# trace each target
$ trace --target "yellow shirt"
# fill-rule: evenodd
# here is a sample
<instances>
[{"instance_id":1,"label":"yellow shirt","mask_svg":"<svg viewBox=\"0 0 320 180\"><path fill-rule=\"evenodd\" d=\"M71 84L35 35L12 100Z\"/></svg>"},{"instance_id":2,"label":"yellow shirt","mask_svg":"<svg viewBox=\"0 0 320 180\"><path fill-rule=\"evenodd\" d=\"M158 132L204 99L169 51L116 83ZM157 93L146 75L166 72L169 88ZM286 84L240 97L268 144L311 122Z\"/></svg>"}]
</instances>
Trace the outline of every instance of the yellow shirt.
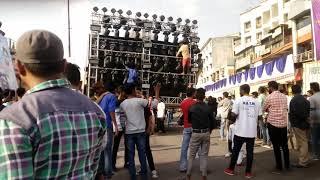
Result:
<instances>
[{"instance_id":1,"label":"yellow shirt","mask_svg":"<svg viewBox=\"0 0 320 180\"><path fill-rule=\"evenodd\" d=\"M181 53L182 53L183 59L190 58L189 48L188 45L183 44L180 48L178 52L177 51L177 56Z\"/></svg>"}]
</instances>

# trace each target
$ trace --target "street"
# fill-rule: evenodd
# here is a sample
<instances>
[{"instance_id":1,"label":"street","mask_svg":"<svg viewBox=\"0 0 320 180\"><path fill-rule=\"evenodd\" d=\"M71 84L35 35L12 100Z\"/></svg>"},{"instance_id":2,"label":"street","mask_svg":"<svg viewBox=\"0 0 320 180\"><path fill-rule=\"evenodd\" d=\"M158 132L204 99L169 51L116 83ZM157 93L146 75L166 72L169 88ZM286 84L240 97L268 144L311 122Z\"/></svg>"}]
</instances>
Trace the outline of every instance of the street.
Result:
<instances>
[{"instance_id":1,"label":"street","mask_svg":"<svg viewBox=\"0 0 320 180\"><path fill-rule=\"evenodd\" d=\"M180 154L180 148L182 137L182 128L171 128L167 134L154 135L151 139L151 143L152 147L154 160L158 171L160 180L177 180L184 179L185 176L178 171ZM281 175L276 175L271 173L274 166L273 150L264 148L256 144L255 149L253 169L254 179L259 180L266 180L270 179L277 180L320 180L320 173L318 172L320 168L320 162L312 162L309 169L293 169L292 172L285 173ZM211 143L208 166L209 172L208 179L225 180L240 180L244 179L244 173L245 167L236 168L237 175L233 177L228 176L223 173L223 171L227 166L230 159L225 159L224 154L226 153L227 145L226 141L219 141L218 132L216 129L211 136ZM128 170L122 168L123 164L123 146L122 146L119 153L117 165L119 170L112 179L119 180L129 180ZM192 179L196 180L200 180L199 161L195 161L193 171ZM291 159L291 163L295 163L295 152L291 150L290 155ZM140 165L139 164L136 152L136 165ZM259 145L259 142L255 143Z\"/></svg>"}]
</instances>

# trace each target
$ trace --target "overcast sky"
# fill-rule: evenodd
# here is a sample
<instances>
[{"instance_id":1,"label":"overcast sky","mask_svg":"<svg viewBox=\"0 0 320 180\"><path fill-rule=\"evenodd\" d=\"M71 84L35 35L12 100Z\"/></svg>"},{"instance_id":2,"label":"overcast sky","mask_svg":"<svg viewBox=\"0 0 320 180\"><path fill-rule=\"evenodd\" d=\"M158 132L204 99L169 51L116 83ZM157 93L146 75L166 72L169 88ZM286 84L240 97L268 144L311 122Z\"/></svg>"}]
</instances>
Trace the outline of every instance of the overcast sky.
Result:
<instances>
[{"instance_id":1,"label":"overcast sky","mask_svg":"<svg viewBox=\"0 0 320 180\"><path fill-rule=\"evenodd\" d=\"M199 23L199 35L201 39L201 45L208 37L221 36L235 33L240 30L239 19L240 13L257 4L258 0L88 0L70 0L71 4L71 21L72 35L71 39L72 53L71 61L83 68L86 63L88 48L89 13L93 6L98 6L100 9L105 6L110 10L112 8L121 9L125 12L128 10L135 12L139 11L145 13L163 15L167 17L172 16L176 19L180 17L184 19L188 18L192 20L197 19ZM67 48L67 0L0 0L0 19L3 23L2 30L6 31L6 36L15 40L25 31L32 29L47 29L57 34L63 40L65 48L65 56L68 57Z\"/></svg>"}]
</instances>

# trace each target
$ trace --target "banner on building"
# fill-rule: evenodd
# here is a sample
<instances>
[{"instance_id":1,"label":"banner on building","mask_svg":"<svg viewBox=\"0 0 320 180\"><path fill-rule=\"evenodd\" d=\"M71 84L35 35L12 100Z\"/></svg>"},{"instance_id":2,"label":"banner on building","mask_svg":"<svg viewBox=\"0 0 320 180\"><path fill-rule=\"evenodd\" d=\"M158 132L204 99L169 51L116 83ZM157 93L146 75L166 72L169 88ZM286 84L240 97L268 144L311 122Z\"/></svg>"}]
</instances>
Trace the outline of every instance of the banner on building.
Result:
<instances>
[{"instance_id":1,"label":"banner on building","mask_svg":"<svg viewBox=\"0 0 320 180\"><path fill-rule=\"evenodd\" d=\"M14 90L18 88L17 82L15 74L9 47L8 46L8 42L6 38L2 35L0 33L0 88L4 90L5 89L9 89Z\"/></svg>"},{"instance_id":2,"label":"banner on building","mask_svg":"<svg viewBox=\"0 0 320 180\"><path fill-rule=\"evenodd\" d=\"M221 80L214 83L208 84L205 86L206 92L207 90L207 95L212 95L216 93L220 93L238 87L243 84L249 84L253 86L264 84L270 81L278 81L279 83L283 81L293 81L295 78L295 72L294 68L293 55L292 54L279 57L267 63L258 63L254 64L254 66L247 70L225 78Z\"/></svg>"},{"instance_id":3,"label":"banner on building","mask_svg":"<svg viewBox=\"0 0 320 180\"><path fill-rule=\"evenodd\" d=\"M313 37L315 48L314 46L315 52L315 58L316 60L320 60L320 0L312 0L312 13L313 33Z\"/></svg>"}]
</instances>

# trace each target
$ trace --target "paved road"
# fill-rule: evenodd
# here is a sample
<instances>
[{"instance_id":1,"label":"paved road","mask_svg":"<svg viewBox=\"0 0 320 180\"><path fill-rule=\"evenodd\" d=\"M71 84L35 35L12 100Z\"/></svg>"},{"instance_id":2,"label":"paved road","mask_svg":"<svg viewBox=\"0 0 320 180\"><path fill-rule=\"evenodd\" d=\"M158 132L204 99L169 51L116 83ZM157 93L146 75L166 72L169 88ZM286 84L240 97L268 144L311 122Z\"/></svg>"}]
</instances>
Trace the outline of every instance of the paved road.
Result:
<instances>
[{"instance_id":1,"label":"paved road","mask_svg":"<svg viewBox=\"0 0 320 180\"><path fill-rule=\"evenodd\" d=\"M186 176L178 171L178 164L180 156L180 149L182 137L181 135L182 129L175 128L168 131L170 132L162 136L161 134L152 136L151 141L155 163L161 180L179 180L184 178ZM273 150L261 147L257 144L255 148L253 171L256 180L320 180L320 162L313 162L310 168L306 169L295 169L291 172L280 175L275 175L270 172L274 166ZM229 159L224 158L224 154L226 153L227 143L219 140L217 130L211 136L211 145L209 155L209 160L208 164L209 172L208 179L223 180L240 180L244 179L244 173L245 167L241 167L237 175L233 177L230 177L224 174L223 171L229 163ZM123 162L123 150L121 147L119 154L117 165L120 168L118 171L113 178L115 180L129 180L128 171L125 169L121 169ZM194 164L194 174L192 179L199 180L200 178L199 162L197 160ZM292 150L290 155L293 163L295 162L296 152ZM139 164L136 158L136 164Z\"/></svg>"}]
</instances>

